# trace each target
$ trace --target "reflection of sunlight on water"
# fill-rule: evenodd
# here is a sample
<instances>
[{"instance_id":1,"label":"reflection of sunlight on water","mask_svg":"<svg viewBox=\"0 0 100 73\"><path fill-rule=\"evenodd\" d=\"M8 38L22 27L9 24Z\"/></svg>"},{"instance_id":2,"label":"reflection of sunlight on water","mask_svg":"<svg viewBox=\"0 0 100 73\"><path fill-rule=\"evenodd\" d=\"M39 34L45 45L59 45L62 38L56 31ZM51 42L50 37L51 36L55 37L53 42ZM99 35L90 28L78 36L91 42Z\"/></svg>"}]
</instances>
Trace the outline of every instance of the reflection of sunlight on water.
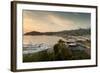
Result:
<instances>
[{"instance_id":1,"label":"reflection of sunlight on water","mask_svg":"<svg viewBox=\"0 0 100 73\"><path fill-rule=\"evenodd\" d=\"M47 36L44 35L40 36L24 36L24 41L23 39L24 43L23 41L24 48L23 46L24 50L23 48L23 54L32 53L38 52L41 51L48 49L49 51L52 50L52 49L55 43L56 44L59 40L60 39L61 39L65 41L65 39L61 37L53 36Z\"/></svg>"},{"instance_id":2,"label":"reflection of sunlight on water","mask_svg":"<svg viewBox=\"0 0 100 73\"><path fill-rule=\"evenodd\" d=\"M66 40L64 38L55 36L48 36L43 35L39 36L24 36L23 43L24 44L29 44L31 42L33 44L40 44L42 43L46 44L50 46L55 45L53 44L58 43L56 42L60 39Z\"/></svg>"},{"instance_id":3,"label":"reflection of sunlight on water","mask_svg":"<svg viewBox=\"0 0 100 73\"><path fill-rule=\"evenodd\" d=\"M61 37L53 36L47 36L44 35L40 36L24 36L23 45L24 45L23 49L24 47L23 52L23 54L32 53L38 52L41 51L48 49L50 51L51 51L55 43L56 44L59 40L60 39L61 39L65 41L65 39Z\"/></svg>"}]
</instances>

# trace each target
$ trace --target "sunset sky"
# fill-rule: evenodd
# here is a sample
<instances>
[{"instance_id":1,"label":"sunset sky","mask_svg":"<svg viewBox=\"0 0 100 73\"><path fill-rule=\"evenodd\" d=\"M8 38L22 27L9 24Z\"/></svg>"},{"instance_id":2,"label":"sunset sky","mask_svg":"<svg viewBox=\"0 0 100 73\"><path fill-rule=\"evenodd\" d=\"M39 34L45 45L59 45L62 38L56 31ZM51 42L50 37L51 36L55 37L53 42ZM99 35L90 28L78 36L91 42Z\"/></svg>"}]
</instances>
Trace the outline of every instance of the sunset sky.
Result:
<instances>
[{"instance_id":1,"label":"sunset sky","mask_svg":"<svg viewBox=\"0 0 100 73\"><path fill-rule=\"evenodd\" d=\"M47 32L52 32L66 30L72 30L82 28L90 28L91 20L90 22L91 16L91 14L89 13L82 13L72 12L74 13L70 12L61 12L47 11L43 11L27 10L23 10L23 25L24 33L32 31Z\"/></svg>"}]
</instances>

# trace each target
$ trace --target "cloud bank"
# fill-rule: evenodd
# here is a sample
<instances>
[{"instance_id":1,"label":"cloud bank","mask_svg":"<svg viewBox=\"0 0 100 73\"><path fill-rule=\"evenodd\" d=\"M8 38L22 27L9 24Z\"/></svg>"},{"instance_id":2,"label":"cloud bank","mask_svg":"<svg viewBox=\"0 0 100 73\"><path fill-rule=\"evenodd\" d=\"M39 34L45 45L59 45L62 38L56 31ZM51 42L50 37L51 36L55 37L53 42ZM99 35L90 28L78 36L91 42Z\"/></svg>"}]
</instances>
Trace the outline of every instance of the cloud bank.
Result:
<instances>
[{"instance_id":1,"label":"cloud bank","mask_svg":"<svg viewBox=\"0 0 100 73\"><path fill-rule=\"evenodd\" d=\"M82 28L90 28L90 14L88 13L73 13L69 12L71 13L67 12L57 12L43 11L37 11L31 10L33 11L29 10L23 10L23 23L24 33L32 31L47 32L52 32L66 30L70 30Z\"/></svg>"}]
</instances>

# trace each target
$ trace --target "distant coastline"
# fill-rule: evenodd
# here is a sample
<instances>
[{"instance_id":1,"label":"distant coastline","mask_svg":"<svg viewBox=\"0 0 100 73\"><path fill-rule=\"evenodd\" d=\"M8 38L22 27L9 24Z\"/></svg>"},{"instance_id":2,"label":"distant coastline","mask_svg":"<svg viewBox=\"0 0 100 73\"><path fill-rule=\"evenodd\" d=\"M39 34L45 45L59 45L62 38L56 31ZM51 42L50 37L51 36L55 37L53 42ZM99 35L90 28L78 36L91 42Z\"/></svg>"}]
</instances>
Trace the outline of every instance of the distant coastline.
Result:
<instances>
[{"instance_id":1,"label":"distant coastline","mask_svg":"<svg viewBox=\"0 0 100 73\"><path fill-rule=\"evenodd\" d=\"M67 30L56 32L43 32L33 31L25 33L24 35L55 35L59 36L62 35L66 35L77 36L90 35L91 33L91 29L89 28L87 29L81 29L71 30Z\"/></svg>"}]
</instances>

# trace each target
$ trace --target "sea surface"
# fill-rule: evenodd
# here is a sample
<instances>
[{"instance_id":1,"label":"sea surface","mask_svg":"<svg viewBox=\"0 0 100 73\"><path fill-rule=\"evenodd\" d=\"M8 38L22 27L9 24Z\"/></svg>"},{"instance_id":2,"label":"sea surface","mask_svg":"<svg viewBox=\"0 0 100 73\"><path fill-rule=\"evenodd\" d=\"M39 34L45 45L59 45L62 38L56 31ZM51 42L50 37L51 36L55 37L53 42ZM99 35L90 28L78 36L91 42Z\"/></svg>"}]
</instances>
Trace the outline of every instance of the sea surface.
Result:
<instances>
[{"instance_id":1,"label":"sea surface","mask_svg":"<svg viewBox=\"0 0 100 73\"><path fill-rule=\"evenodd\" d=\"M66 41L64 38L56 36L49 36L45 35L35 36L25 35L27 36L24 36L23 40L23 44L31 44L29 43L36 44L43 44L41 43L46 44L48 44L46 45L52 46L58 42L60 38L61 39L65 41Z\"/></svg>"}]
</instances>

